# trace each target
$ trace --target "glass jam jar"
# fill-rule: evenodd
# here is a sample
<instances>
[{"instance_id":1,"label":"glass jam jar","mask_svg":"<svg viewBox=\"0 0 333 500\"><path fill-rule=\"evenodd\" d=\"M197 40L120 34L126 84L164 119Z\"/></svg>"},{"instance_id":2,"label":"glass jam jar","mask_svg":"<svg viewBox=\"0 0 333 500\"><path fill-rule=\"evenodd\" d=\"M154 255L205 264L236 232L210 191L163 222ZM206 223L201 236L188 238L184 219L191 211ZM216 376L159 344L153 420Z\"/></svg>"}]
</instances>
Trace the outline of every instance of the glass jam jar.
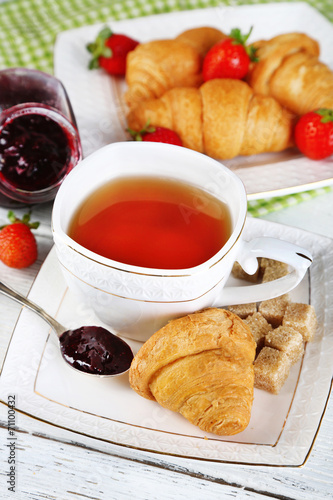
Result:
<instances>
[{"instance_id":1,"label":"glass jam jar","mask_svg":"<svg viewBox=\"0 0 333 500\"><path fill-rule=\"evenodd\" d=\"M11 207L27 204L43 203L53 199L62 181L82 157L81 144L73 111L67 93L61 82L52 76L37 70L25 68L11 68L0 71L0 206Z\"/></svg>"}]
</instances>

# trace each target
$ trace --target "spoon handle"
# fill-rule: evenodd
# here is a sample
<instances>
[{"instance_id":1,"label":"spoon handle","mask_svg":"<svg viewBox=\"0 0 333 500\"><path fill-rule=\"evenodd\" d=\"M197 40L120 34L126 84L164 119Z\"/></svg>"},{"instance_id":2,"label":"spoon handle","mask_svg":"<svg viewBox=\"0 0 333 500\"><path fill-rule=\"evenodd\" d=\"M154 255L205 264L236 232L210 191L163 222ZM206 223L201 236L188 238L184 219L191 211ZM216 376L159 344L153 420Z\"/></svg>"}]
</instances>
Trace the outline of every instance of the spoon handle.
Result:
<instances>
[{"instance_id":1,"label":"spoon handle","mask_svg":"<svg viewBox=\"0 0 333 500\"><path fill-rule=\"evenodd\" d=\"M54 329L58 337L65 331L65 328L53 318L45 311L39 306L22 295L9 287L0 281L0 293L2 293L8 297L27 307L38 314L41 317Z\"/></svg>"}]
</instances>

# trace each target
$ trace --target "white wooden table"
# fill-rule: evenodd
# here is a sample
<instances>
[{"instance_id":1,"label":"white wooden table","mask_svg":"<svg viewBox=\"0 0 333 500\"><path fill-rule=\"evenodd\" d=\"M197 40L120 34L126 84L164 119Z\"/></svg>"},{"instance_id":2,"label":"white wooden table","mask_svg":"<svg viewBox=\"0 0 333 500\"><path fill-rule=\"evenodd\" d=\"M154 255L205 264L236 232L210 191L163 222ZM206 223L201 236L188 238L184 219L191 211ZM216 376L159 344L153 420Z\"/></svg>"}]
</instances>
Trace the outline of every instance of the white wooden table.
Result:
<instances>
[{"instance_id":1,"label":"white wooden table","mask_svg":"<svg viewBox=\"0 0 333 500\"><path fill-rule=\"evenodd\" d=\"M183 459L176 460L176 464L171 464L157 455L141 463L137 457L114 446L111 454L98 451L79 445L76 434L68 432L63 438L50 438L50 425L41 422L33 425L31 418L20 413L16 415L17 432L16 453L16 494L8 490L8 431L7 427L8 407L0 403L0 448L1 452L0 497L39 500L51 499L68 500L89 499L99 500L120 499L204 499L269 499L320 500L333 498L333 402L331 397L320 430L309 458L303 468L255 466L196 463ZM298 227L333 238L333 193L329 193L287 209L270 214L265 219ZM0 263L0 279L27 295L41 264L52 246L50 223L51 204L34 208L33 219L43 222L38 231L39 259L33 266L25 270L12 270ZM21 306L0 295L0 355L3 360L8 342ZM5 221L7 210L0 208L0 224Z\"/></svg>"}]
</instances>

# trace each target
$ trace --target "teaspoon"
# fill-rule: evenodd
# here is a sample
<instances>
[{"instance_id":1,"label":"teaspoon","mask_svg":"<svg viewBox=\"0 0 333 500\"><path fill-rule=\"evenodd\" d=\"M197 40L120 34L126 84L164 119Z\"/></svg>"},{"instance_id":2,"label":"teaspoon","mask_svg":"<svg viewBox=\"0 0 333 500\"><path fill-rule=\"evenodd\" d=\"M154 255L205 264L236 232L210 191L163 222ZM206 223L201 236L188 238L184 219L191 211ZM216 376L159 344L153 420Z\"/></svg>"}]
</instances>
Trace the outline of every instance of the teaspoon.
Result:
<instances>
[{"instance_id":1,"label":"teaspoon","mask_svg":"<svg viewBox=\"0 0 333 500\"><path fill-rule=\"evenodd\" d=\"M84 326L73 330L69 330L64 327L39 306L6 285L0 281L0 292L32 310L45 320L51 327L58 338L63 359L73 368L84 373L96 376L105 377L119 375L124 373L129 370L133 358L133 354L129 345L124 341L104 328L97 326Z\"/></svg>"}]
</instances>

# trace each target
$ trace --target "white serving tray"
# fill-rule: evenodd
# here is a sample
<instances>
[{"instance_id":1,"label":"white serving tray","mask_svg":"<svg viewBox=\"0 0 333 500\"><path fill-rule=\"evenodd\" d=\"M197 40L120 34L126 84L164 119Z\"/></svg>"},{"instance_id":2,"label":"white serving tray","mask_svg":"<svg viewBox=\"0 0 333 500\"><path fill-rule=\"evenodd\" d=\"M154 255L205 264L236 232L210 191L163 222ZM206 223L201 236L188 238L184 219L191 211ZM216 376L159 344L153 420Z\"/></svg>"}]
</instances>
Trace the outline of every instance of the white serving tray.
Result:
<instances>
[{"instance_id":1,"label":"white serving tray","mask_svg":"<svg viewBox=\"0 0 333 500\"><path fill-rule=\"evenodd\" d=\"M172 38L188 28L199 26L214 26L228 34L233 27L239 27L245 34L253 26L250 42L262 38L267 39L284 32L301 31L318 40L321 47L321 60L333 68L333 25L317 11L305 3L279 3L260 5L210 8L164 14L120 21L110 21L110 25L114 32L119 32L129 35L141 42L159 38ZM103 25L99 24L65 31L58 35L54 50L54 73L64 84L68 92L77 120L83 146L84 157L108 143L129 140L126 131L126 108L122 98L126 85L123 78L113 78L101 70L88 71L87 67L90 55L86 49L86 44L94 39ZM289 194L330 185L333 181L333 158L313 162L293 150L289 150L281 153L274 153L245 157L239 157L223 162L228 166L242 179L248 194L248 199L254 199Z\"/></svg>"},{"instance_id":2,"label":"white serving tray","mask_svg":"<svg viewBox=\"0 0 333 500\"><path fill-rule=\"evenodd\" d=\"M16 394L17 411L27 414L37 421L50 424L49 433L54 436L70 430L78 444L85 444L109 453L115 453L115 449L125 449L128 456L140 454L139 461L163 455L166 461L186 459L209 462L299 466L305 462L310 452L320 425L329 395L332 373L333 337L330 330L333 317L333 241L327 238L293 228L256 219L247 219L245 237L271 236L287 240L307 248L314 255L314 261L302 283L292 293L292 300L314 304L318 319L318 330L314 341L307 345L303 359L293 369L278 397L256 389L250 423L247 429L235 436L225 437L206 434L179 415L161 407L156 403L142 398L129 388L128 374L116 378L92 380L84 374L75 372L62 359L55 339L46 323L31 311L23 308L13 332L0 377L0 401L6 404L9 394ZM101 324L90 310L70 293L64 280L53 248L45 261L30 291L29 298L43 307L68 328L91 324ZM139 342L130 342L135 353L140 346Z\"/></svg>"}]
</instances>

